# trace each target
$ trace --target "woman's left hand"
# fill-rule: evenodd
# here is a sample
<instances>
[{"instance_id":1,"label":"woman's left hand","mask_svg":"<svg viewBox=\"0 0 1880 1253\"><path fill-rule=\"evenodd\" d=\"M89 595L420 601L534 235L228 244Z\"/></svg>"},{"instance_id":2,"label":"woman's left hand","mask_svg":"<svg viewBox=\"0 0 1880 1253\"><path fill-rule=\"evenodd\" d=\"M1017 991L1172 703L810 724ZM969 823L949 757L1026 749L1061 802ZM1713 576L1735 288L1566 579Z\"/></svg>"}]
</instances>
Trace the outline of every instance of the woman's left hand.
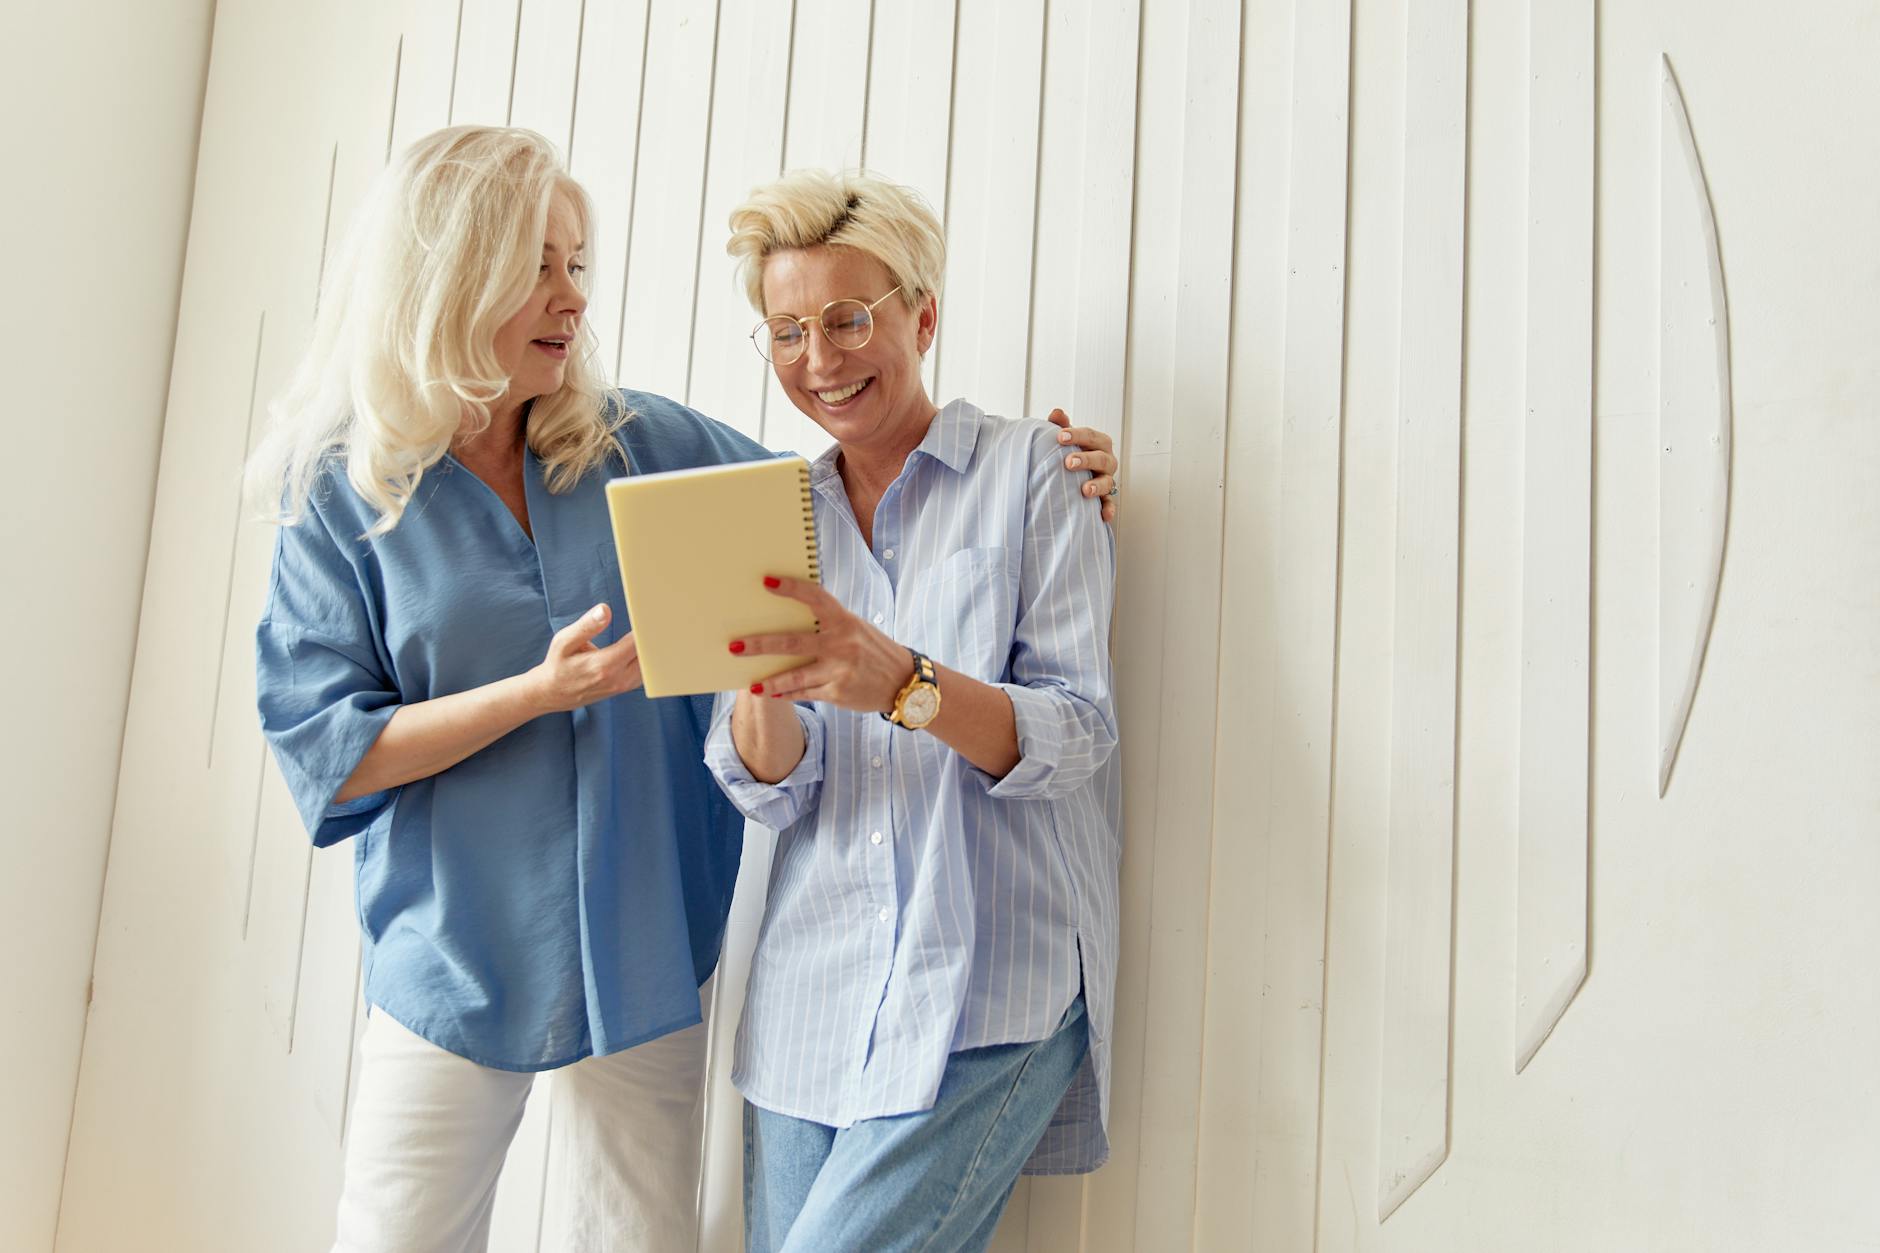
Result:
<instances>
[{"instance_id":1,"label":"woman's left hand","mask_svg":"<svg viewBox=\"0 0 1880 1253\"><path fill-rule=\"evenodd\" d=\"M753 694L796 700L818 701L865 712L888 712L913 673L914 665L910 650L848 610L818 583L788 578L766 578L765 585L775 595L792 598L814 610L820 627L814 632L752 636L730 642L730 652L746 656L780 655L812 657L812 661L752 686Z\"/></svg>"},{"instance_id":2,"label":"woman's left hand","mask_svg":"<svg viewBox=\"0 0 1880 1253\"><path fill-rule=\"evenodd\" d=\"M1115 476L1119 463L1113 452L1113 443L1109 435L1095 428L1071 426L1069 417L1060 409L1053 409L1048 420L1062 428L1058 437L1059 443L1072 449L1065 462L1066 470L1089 470L1091 477L1082 490L1085 497L1102 498L1101 515L1105 522L1113 522L1117 513L1118 487Z\"/></svg>"}]
</instances>

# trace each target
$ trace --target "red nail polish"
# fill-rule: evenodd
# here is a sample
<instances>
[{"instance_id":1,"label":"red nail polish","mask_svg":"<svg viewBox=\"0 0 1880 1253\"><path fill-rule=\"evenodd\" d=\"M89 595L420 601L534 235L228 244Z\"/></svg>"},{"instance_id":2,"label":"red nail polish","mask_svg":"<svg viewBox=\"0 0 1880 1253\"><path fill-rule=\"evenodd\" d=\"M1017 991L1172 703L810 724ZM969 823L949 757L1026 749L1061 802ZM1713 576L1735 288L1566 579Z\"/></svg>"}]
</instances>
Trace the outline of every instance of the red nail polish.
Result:
<instances>
[{"instance_id":1,"label":"red nail polish","mask_svg":"<svg viewBox=\"0 0 1880 1253\"><path fill-rule=\"evenodd\" d=\"M763 684L760 682L752 684L750 689L751 693L759 695L763 694L764 689Z\"/></svg>"},{"instance_id":2,"label":"red nail polish","mask_svg":"<svg viewBox=\"0 0 1880 1253\"><path fill-rule=\"evenodd\" d=\"M781 580L773 576L765 576L763 581L765 588L774 589L780 588Z\"/></svg>"},{"instance_id":3,"label":"red nail polish","mask_svg":"<svg viewBox=\"0 0 1880 1253\"><path fill-rule=\"evenodd\" d=\"M744 641L732 641L729 646L729 651L733 654L742 654L745 650L745 646Z\"/></svg>"}]
</instances>

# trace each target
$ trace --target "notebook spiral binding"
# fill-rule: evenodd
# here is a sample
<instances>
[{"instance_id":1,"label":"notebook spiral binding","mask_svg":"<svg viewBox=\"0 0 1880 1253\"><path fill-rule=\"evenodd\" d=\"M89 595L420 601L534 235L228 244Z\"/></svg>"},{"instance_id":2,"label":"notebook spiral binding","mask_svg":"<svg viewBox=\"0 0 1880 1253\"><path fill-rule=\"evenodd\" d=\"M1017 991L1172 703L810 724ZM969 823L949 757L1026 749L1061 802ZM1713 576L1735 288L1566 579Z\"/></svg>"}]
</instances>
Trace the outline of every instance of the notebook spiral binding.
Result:
<instances>
[{"instance_id":1,"label":"notebook spiral binding","mask_svg":"<svg viewBox=\"0 0 1880 1253\"><path fill-rule=\"evenodd\" d=\"M809 575L810 580L820 583L820 565L813 506L813 491L810 484L810 469L806 461L800 467L800 486Z\"/></svg>"}]
</instances>

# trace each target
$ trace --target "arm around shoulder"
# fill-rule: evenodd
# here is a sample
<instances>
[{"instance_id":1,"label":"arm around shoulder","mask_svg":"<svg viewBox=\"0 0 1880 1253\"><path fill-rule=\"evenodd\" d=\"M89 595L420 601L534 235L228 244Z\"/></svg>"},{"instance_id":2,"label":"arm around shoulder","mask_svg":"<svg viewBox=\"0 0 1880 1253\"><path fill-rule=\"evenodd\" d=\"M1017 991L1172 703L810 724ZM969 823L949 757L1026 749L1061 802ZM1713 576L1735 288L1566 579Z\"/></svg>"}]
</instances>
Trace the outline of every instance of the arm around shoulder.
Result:
<instances>
[{"instance_id":1,"label":"arm around shoulder","mask_svg":"<svg viewBox=\"0 0 1880 1253\"><path fill-rule=\"evenodd\" d=\"M1115 583L1114 540L1110 529L1090 507L1074 477L1062 473L1053 427L1034 433L1022 549L1019 603L1010 682L1001 685L1012 702L1019 750L1019 763L989 790L1000 797L1049 797L1082 787L1109 758L1117 744L1109 642Z\"/></svg>"}]
</instances>

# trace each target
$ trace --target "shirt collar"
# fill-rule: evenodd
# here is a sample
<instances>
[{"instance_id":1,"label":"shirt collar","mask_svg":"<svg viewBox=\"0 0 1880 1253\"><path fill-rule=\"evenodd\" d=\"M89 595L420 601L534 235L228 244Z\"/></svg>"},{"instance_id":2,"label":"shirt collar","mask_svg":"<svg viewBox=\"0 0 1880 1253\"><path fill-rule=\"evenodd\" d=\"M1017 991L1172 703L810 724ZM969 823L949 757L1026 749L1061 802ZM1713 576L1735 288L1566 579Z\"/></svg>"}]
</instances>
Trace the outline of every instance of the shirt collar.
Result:
<instances>
[{"instance_id":1,"label":"shirt collar","mask_svg":"<svg viewBox=\"0 0 1880 1253\"><path fill-rule=\"evenodd\" d=\"M956 399L941 409L934 417L921 443L910 456L925 455L944 464L957 473L964 473L972 461L981 424L985 419L985 412L963 399ZM837 461L840 451L839 445L832 445L812 462L812 483L818 485L838 476Z\"/></svg>"}]
</instances>

